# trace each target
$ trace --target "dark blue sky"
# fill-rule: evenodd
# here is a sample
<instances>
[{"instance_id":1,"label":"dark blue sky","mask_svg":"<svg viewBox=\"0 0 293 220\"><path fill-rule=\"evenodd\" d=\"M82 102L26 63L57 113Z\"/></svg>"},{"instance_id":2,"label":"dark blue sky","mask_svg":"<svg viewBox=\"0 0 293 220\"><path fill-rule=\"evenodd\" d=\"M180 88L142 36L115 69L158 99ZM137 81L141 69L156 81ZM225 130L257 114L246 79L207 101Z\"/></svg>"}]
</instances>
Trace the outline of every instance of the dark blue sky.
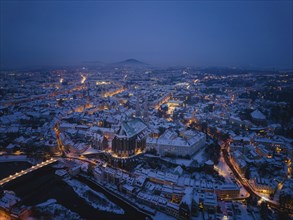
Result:
<instances>
[{"instance_id":1,"label":"dark blue sky","mask_svg":"<svg viewBox=\"0 0 293 220\"><path fill-rule=\"evenodd\" d=\"M143 1L139 2L121 1L102 2L98 1L1 1L1 68L41 64L72 64L84 61L93 61L112 62L119 61L129 58L135 58L153 64L185 64L198 66L203 65L251 65L265 68L269 67L280 68L292 68L293 64L292 49L292 1L187 1Z\"/></svg>"}]
</instances>

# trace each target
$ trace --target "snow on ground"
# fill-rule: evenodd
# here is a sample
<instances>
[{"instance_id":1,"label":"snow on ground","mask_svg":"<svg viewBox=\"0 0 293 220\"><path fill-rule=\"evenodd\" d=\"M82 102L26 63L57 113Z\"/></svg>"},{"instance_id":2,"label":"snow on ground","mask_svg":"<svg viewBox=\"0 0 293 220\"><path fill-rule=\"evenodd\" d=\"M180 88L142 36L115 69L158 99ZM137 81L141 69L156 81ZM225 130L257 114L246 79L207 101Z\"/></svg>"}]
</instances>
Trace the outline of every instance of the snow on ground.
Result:
<instances>
[{"instance_id":1,"label":"snow on ground","mask_svg":"<svg viewBox=\"0 0 293 220\"><path fill-rule=\"evenodd\" d=\"M176 160L175 158L175 163L179 165L184 165L188 167L189 166L192 164L193 160L190 160L178 158Z\"/></svg>"},{"instance_id":2,"label":"snow on ground","mask_svg":"<svg viewBox=\"0 0 293 220\"><path fill-rule=\"evenodd\" d=\"M37 207L41 207L46 206L53 204L57 202L58 201L54 199L50 199L45 202L37 205Z\"/></svg>"},{"instance_id":3,"label":"snow on ground","mask_svg":"<svg viewBox=\"0 0 293 220\"><path fill-rule=\"evenodd\" d=\"M204 154L204 149L206 148L203 148L192 157L192 159L173 158L163 157L161 158L164 160L171 163L179 165L183 165L187 167L191 166L191 164L195 161L197 161L199 165L203 164L207 159L205 155Z\"/></svg>"},{"instance_id":4,"label":"snow on ground","mask_svg":"<svg viewBox=\"0 0 293 220\"><path fill-rule=\"evenodd\" d=\"M166 161L174 164L187 166L187 167L191 165L193 161L194 160L192 160L177 158L176 159L164 157L165 158L161 158Z\"/></svg>"},{"instance_id":5,"label":"snow on ground","mask_svg":"<svg viewBox=\"0 0 293 220\"><path fill-rule=\"evenodd\" d=\"M65 182L73 188L75 192L89 204L93 207L97 209L102 211L111 212L117 214L124 214L124 210L109 200L103 193L97 192L92 189L79 181L72 179L64 179Z\"/></svg>"},{"instance_id":6,"label":"snow on ground","mask_svg":"<svg viewBox=\"0 0 293 220\"><path fill-rule=\"evenodd\" d=\"M65 219L78 220L82 218L76 213L70 210L61 205L56 203L57 201L54 199L50 199L45 202L37 205L33 210L33 215L29 218L32 219L48 219L61 220Z\"/></svg>"},{"instance_id":7,"label":"snow on ground","mask_svg":"<svg viewBox=\"0 0 293 220\"><path fill-rule=\"evenodd\" d=\"M177 219L173 217L159 211L158 210L154 216L152 216L153 220L175 220Z\"/></svg>"},{"instance_id":8,"label":"snow on ground","mask_svg":"<svg viewBox=\"0 0 293 220\"><path fill-rule=\"evenodd\" d=\"M225 178L225 182L230 183L232 183L236 181L237 180L234 175L233 174L233 173L227 164L225 162L222 154L221 152L221 156L218 164L215 166L218 170L219 174ZM244 197L247 197L249 194L243 186L237 181L237 184L240 188L240 195Z\"/></svg>"},{"instance_id":9,"label":"snow on ground","mask_svg":"<svg viewBox=\"0 0 293 220\"><path fill-rule=\"evenodd\" d=\"M245 188L240 184L237 185L240 187L240 196L243 197L248 197L249 195L249 194Z\"/></svg>"},{"instance_id":10,"label":"snow on ground","mask_svg":"<svg viewBox=\"0 0 293 220\"><path fill-rule=\"evenodd\" d=\"M219 174L223 176L224 177L226 182L230 183L234 182L231 179L231 177L233 177L231 174L232 172L228 165L225 163L222 153L219 161L219 162L216 166L218 169Z\"/></svg>"}]
</instances>

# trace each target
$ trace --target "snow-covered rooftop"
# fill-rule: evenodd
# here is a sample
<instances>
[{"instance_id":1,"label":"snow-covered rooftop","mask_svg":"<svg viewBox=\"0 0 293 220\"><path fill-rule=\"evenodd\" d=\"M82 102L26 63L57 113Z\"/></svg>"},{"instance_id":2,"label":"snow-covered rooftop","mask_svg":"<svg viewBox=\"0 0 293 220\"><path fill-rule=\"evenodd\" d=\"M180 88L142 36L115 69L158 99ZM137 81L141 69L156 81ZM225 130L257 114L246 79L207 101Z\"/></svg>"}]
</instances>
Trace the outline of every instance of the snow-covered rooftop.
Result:
<instances>
[{"instance_id":1,"label":"snow-covered rooftop","mask_svg":"<svg viewBox=\"0 0 293 220\"><path fill-rule=\"evenodd\" d=\"M266 116L261 112L258 110L256 110L252 112L251 115L252 118L258 120L266 120Z\"/></svg>"}]
</instances>

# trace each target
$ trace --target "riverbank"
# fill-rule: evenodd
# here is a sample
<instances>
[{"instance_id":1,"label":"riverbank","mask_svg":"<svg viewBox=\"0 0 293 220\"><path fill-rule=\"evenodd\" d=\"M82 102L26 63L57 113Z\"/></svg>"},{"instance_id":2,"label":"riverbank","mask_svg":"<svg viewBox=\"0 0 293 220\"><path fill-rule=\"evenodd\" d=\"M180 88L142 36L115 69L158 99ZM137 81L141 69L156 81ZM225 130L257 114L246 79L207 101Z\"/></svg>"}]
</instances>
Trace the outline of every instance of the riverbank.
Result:
<instances>
[{"instance_id":1,"label":"riverbank","mask_svg":"<svg viewBox=\"0 0 293 220\"><path fill-rule=\"evenodd\" d=\"M9 183L4 186L4 190L13 190L20 199L21 197L21 202L17 204L17 208L22 205L29 206L34 206L47 201L50 199L55 199L57 203L74 212L79 214L82 219L106 219L121 220L132 219L134 215L138 219L145 219L146 215L142 214L132 207L104 190L98 187L94 184L88 181L90 187L96 191L102 193L112 202L116 204L125 211L124 215L120 215L108 212L98 210L89 205L86 201L77 195L72 188L62 180L59 176L55 175L56 169L49 166L42 170L30 173L16 181ZM4 166L3 169L8 168Z\"/></svg>"},{"instance_id":2,"label":"riverbank","mask_svg":"<svg viewBox=\"0 0 293 220\"><path fill-rule=\"evenodd\" d=\"M102 193L96 191L91 188L87 185L83 183L78 180L69 178L65 178L64 180L68 185L72 187L75 192L89 204L96 209L108 212L122 215L125 213L124 210L112 202Z\"/></svg>"},{"instance_id":3,"label":"riverbank","mask_svg":"<svg viewBox=\"0 0 293 220\"><path fill-rule=\"evenodd\" d=\"M108 195L111 195L111 201L114 197L115 199L115 204L117 204L127 212L127 210L131 210L135 209L135 211L131 216L135 215L136 217L136 219L145 219L146 217L151 218L151 215L155 214L151 212L147 212L146 210L142 210L142 208L137 206L137 205L132 202L128 200L120 194L114 192L114 190L106 187L100 183L89 177L85 175L79 175L79 176L75 178L82 182L87 184L87 185L93 189L101 192L107 196L109 199Z\"/></svg>"}]
</instances>

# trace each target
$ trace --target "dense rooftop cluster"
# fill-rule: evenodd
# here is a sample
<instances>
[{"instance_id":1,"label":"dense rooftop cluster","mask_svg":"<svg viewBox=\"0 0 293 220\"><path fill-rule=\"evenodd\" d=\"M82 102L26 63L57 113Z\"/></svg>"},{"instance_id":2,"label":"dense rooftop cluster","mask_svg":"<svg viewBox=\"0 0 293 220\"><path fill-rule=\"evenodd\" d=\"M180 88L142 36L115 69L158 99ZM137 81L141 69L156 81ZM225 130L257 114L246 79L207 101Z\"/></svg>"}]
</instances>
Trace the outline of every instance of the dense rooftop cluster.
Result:
<instances>
[{"instance_id":1,"label":"dense rooftop cluster","mask_svg":"<svg viewBox=\"0 0 293 220\"><path fill-rule=\"evenodd\" d=\"M161 211L178 219L194 219L202 211L204 216L214 218L238 218L242 215L252 219L250 211L254 209L256 217L263 216L263 212L257 213L257 200L266 201L275 209L290 213L293 207L292 181L293 135L293 74L288 72L267 72L209 68L202 69L181 67L160 69L145 65L120 65L114 66L64 68L56 70L10 71L1 72L0 87L0 147L1 155L25 155L31 158L48 158L52 156L70 158L83 163L92 163L92 172L79 171L113 191L151 215ZM276 213L267 211L266 215L275 217ZM246 201L249 203L240 203L235 200ZM62 176L68 172L57 172Z\"/></svg>"}]
</instances>

